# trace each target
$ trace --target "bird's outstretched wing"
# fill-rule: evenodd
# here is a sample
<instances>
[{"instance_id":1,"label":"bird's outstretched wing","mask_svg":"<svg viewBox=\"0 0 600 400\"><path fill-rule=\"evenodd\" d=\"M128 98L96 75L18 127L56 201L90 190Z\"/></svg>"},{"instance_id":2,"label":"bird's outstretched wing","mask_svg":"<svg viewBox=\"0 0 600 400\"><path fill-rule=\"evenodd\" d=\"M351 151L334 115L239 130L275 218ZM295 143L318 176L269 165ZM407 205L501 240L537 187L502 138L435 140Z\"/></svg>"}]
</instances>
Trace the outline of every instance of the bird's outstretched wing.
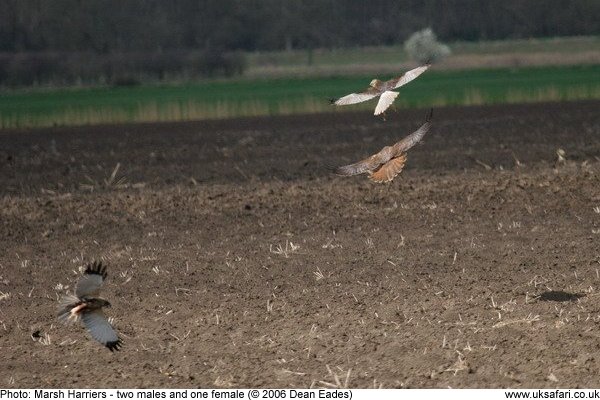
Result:
<instances>
[{"instance_id":1,"label":"bird's outstretched wing","mask_svg":"<svg viewBox=\"0 0 600 400\"><path fill-rule=\"evenodd\" d=\"M392 79L386 83L390 85L394 89L398 88L410 82L415 79L429 68L431 64L426 64L408 71L401 76L397 78Z\"/></svg>"},{"instance_id":2,"label":"bird's outstretched wing","mask_svg":"<svg viewBox=\"0 0 600 400\"><path fill-rule=\"evenodd\" d=\"M92 337L112 351L119 350L122 345L122 341L121 340L100 309L99 309L82 314L82 320Z\"/></svg>"},{"instance_id":3,"label":"bird's outstretched wing","mask_svg":"<svg viewBox=\"0 0 600 400\"><path fill-rule=\"evenodd\" d=\"M375 88L369 86L365 91L358 93L352 93L338 99L332 103L339 106L342 105L347 105L354 104L366 101L374 98L378 96L381 92Z\"/></svg>"},{"instance_id":4,"label":"bird's outstretched wing","mask_svg":"<svg viewBox=\"0 0 600 400\"><path fill-rule=\"evenodd\" d=\"M426 118L426 122L414 132L393 145L393 153L395 157L407 151L419 142L421 141L424 136L429 130L431 126L431 120L433 112L431 108Z\"/></svg>"},{"instance_id":5,"label":"bird's outstretched wing","mask_svg":"<svg viewBox=\"0 0 600 400\"><path fill-rule=\"evenodd\" d=\"M375 115L379 115L385 112L394 101L399 94L398 92L390 91L385 91L381 96L375 109L374 114Z\"/></svg>"},{"instance_id":6,"label":"bird's outstretched wing","mask_svg":"<svg viewBox=\"0 0 600 400\"><path fill-rule=\"evenodd\" d=\"M350 176L364 173L372 171L378 168L383 164L390 160L393 156L393 148L390 146L386 146L379 152L367 158L356 163L343 166L334 169L334 173L345 176Z\"/></svg>"},{"instance_id":7,"label":"bird's outstretched wing","mask_svg":"<svg viewBox=\"0 0 600 400\"><path fill-rule=\"evenodd\" d=\"M392 159L386 163L381 166L370 174L369 177L372 181L379 183L383 183L392 181L402 170L406 162L407 158L406 154L403 154L398 157Z\"/></svg>"},{"instance_id":8,"label":"bird's outstretched wing","mask_svg":"<svg viewBox=\"0 0 600 400\"><path fill-rule=\"evenodd\" d=\"M350 176L365 173L369 173L369 178L376 182L386 182L390 181L401 172L406 162L406 151L418 143L429 130L431 126L431 121L433 110L431 109L428 114L426 121L419 129L401 140L392 146L386 146L379 152L359 162L332 169L334 173L344 176Z\"/></svg>"},{"instance_id":9,"label":"bird's outstretched wing","mask_svg":"<svg viewBox=\"0 0 600 400\"><path fill-rule=\"evenodd\" d=\"M94 262L87 265L84 275L78 281L75 292L76 296L80 298L88 296L97 296L102 285L107 276L106 266L103 266L101 262Z\"/></svg>"}]
</instances>

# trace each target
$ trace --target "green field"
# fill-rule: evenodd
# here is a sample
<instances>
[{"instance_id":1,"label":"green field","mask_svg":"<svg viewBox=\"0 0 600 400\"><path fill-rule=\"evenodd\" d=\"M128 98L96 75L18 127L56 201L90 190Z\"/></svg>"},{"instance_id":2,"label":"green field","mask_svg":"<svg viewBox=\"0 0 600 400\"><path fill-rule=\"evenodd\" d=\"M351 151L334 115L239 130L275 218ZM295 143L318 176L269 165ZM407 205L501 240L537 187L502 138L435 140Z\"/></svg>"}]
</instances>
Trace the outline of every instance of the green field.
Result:
<instances>
[{"instance_id":1,"label":"green field","mask_svg":"<svg viewBox=\"0 0 600 400\"><path fill-rule=\"evenodd\" d=\"M334 111L328 99L365 88L372 76L353 77L221 81L175 86L143 86L127 88L68 89L6 92L0 95L0 128L15 128L129 122L177 121L264 115L277 115ZM600 65L587 66L458 71L429 71L402 89L395 107L416 107L571 100L600 98ZM343 107L339 110L375 109L375 100L360 105Z\"/></svg>"}]
</instances>

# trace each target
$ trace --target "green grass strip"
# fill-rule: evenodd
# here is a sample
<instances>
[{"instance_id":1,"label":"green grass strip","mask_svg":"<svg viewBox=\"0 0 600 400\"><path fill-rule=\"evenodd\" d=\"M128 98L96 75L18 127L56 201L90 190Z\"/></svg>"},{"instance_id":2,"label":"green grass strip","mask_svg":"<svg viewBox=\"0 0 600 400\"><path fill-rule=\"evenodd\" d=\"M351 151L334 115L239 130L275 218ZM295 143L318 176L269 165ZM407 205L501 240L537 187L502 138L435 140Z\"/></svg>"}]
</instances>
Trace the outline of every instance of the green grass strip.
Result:
<instances>
[{"instance_id":1,"label":"green grass strip","mask_svg":"<svg viewBox=\"0 0 600 400\"><path fill-rule=\"evenodd\" d=\"M124 88L95 88L13 91L0 94L0 129L129 122L179 121L265 115L278 115L334 111L328 99L364 89L373 76L353 77L258 80L220 81L173 86L144 86ZM401 89L395 104L399 108L453 105L469 105L591 99L600 99L600 65L587 66L453 71L430 71ZM375 100L363 104L338 108L343 111L374 109ZM379 76L385 80L391 76Z\"/></svg>"}]
</instances>

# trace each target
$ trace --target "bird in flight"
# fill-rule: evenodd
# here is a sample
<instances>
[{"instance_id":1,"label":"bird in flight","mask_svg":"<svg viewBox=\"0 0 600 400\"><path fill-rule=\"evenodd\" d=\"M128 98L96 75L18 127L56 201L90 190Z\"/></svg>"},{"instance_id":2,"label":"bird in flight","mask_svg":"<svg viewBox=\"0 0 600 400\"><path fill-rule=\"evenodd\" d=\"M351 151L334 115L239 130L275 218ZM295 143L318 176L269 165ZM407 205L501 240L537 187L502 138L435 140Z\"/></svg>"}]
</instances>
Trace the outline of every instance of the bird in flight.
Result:
<instances>
[{"instance_id":1,"label":"bird in flight","mask_svg":"<svg viewBox=\"0 0 600 400\"><path fill-rule=\"evenodd\" d=\"M383 183L392 181L402 170L406 162L407 158L406 152L420 141L429 130L431 126L431 119L433 111L432 108L428 114L426 121L420 128L408 136L391 146L387 146L377 153L363 160L356 163L336 168L332 171L336 174L344 176L350 176L364 173L368 173L371 180L378 183Z\"/></svg>"},{"instance_id":2,"label":"bird in flight","mask_svg":"<svg viewBox=\"0 0 600 400\"><path fill-rule=\"evenodd\" d=\"M392 90L398 88L412 81L428 69L431 64L426 64L408 71L401 76L384 82L374 78L367 89L359 93L352 93L338 99L332 99L331 102L338 106L354 104L366 101L381 96L374 111L374 115L379 115L385 112L394 101L399 93Z\"/></svg>"},{"instance_id":3,"label":"bird in flight","mask_svg":"<svg viewBox=\"0 0 600 400\"><path fill-rule=\"evenodd\" d=\"M77 283L74 295L65 295L60 301L58 316L59 320L66 323L70 323L82 321L92 337L112 351L119 350L122 345L122 341L103 313L102 307L111 307L110 302L98 297L102 285L107 277L106 267L100 261L88 264L82 276Z\"/></svg>"}]
</instances>

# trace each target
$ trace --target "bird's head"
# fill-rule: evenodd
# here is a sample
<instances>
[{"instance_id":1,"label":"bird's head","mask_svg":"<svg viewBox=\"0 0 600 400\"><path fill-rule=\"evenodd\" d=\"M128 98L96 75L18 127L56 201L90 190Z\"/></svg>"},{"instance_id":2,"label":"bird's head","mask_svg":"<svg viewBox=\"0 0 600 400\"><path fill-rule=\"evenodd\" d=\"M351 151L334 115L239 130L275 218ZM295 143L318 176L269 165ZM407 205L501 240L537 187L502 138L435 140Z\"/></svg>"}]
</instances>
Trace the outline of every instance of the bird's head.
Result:
<instances>
[{"instance_id":1,"label":"bird's head","mask_svg":"<svg viewBox=\"0 0 600 400\"><path fill-rule=\"evenodd\" d=\"M370 86L375 88L379 87L382 83L383 82L377 79L373 79L370 83Z\"/></svg>"}]
</instances>

